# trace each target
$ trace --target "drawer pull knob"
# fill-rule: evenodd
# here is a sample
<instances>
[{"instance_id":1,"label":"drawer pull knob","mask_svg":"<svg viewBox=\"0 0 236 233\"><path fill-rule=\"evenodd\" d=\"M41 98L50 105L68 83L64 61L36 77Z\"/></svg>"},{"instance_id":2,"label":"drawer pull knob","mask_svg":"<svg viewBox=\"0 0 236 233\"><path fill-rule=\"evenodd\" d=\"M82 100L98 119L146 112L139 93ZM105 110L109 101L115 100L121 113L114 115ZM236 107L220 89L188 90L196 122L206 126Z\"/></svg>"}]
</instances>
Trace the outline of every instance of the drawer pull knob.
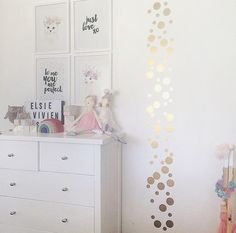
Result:
<instances>
[{"instance_id":1,"label":"drawer pull knob","mask_svg":"<svg viewBox=\"0 0 236 233\"><path fill-rule=\"evenodd\" d=\"M63 223L67 223L69 221L67 220L69 219L65 218L60 221Z\"/></svg>"},{"instance_id":2,"label":"drawer pull knob","mask_svg":"<svg viewBox=\"0 0 236 233\"><path fill-rule=\"evenodd\" d=\"M16 211L11 211L10 214L11 216L16 215Z\"/></svg>"},{"instance_id":3,"label":"drawer pull knob","mask_svg":"<svg viewBox=\"0 0 236 233\"><path fill-rule=\"evenodd\" d=\"M69 189L66 187L62 188L63 193L64 192L67 192Z\"/></svg>"},{"instance_id":4,"label":"drawer pull knob","mask_svg":"<svg viewBox=\"0 0 236 233\"><path fill-rule=\"evenodd\" d=\"M66 156L61 157L62 160L68 160L68 157Z\"/></svg>"},{"instance_id":5,"label":"drawer pull knob","mask_svg":"<svg viewBox=\"0 0 236 233\"><path fill-rule=\"evenodd\" d=\"M15 184L17 183L14 182L10 183L11 188L12 187L17 185Z\"/></svg>"},{"instance_id":6,"label":"drawer pull knob","mask_svg":"<svg viewBox=\"0 0 236 233\"><path fill-rule=\"evenodd\" d=\"M11 154L8 154L8 157L11 158L15 156L12 152Z\"/></svg>"}]
</instances>

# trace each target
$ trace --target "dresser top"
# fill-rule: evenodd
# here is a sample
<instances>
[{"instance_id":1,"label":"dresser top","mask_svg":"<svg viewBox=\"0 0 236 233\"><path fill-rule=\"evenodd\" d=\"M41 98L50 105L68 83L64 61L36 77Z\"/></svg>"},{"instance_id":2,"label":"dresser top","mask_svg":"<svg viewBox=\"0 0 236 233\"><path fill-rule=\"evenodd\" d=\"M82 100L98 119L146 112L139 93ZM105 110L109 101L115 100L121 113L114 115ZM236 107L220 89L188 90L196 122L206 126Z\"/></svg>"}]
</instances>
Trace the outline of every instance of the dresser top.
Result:
<instances>
[{"instance_id":1,"label":"dresser top","mask_svg":"<svg viewBox=\"0 0 236 233\"><path fill-rule=\"evenodd\" d=\"M2 132L4 133L0 133L0 140L6 140L25 141L46 142L70 143L87 144L103 145L111 142L115 140L112 137L104 135L92 134L85 135L69 136L63 133L54 134L50 134L30 133L20 133L6 132Z\"/></svg>"}]
</instances>

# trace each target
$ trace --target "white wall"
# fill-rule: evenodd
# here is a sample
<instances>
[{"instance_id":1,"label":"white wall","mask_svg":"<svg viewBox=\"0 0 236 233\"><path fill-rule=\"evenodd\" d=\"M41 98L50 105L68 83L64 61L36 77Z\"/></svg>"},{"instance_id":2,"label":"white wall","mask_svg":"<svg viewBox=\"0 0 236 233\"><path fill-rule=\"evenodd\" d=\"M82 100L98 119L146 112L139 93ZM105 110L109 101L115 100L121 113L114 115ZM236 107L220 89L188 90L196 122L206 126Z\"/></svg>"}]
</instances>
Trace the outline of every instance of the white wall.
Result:
<instances>
[{"instance_id":1,"label":"white wall","mask_svg":"<svg viewBox=\"0 0 236 233\"><path fill-rule=\"evenodd\" d=\"M172 34L175 40L175 50L171 63L173 69L174 103L172 109L176 117L175 126L175 132L171 140L171 146L175 155L175 163L173 167L173 172L176 183L174 194L175 205L172 209L175 224L175 228L169 231L177 233L214 233L217 227L219 202L214 192L214 184L221 174L220 163L214 158L214 150L216 145L223 142L229 142L236 143L236 94L235 90L236 80L236 48L234 43L236 38L236 18L235 14L236 4L235 0L228 0L227 4L219 0L198 1L194 0L184 0L180 2L174 1L170 2L174 17L174 22ZM114 88L120 92L115 104L117 116L120 123L129 136L128 145L124 148L123 171L123 233L146 233L163 232L153 227L153 222L150 217L153 213L160 214L156 205L150 204L151 193L146 188L146 179L159 165L150 166L149 162L153 156L147 143L150 133L150 121L145 110L147 106L147 94L151 88L145 77L147 57L146 39L150 24L146 12L154 2L150 0L141 1L129 0L114 0ZM35 84L33 48L33 17L32 0L24 0L18 1L0 0L0 108L0 129L5 129L9 126L6 121L2 120L8 104L20 104L35 95Z\"/></svg>"}]
</instances>

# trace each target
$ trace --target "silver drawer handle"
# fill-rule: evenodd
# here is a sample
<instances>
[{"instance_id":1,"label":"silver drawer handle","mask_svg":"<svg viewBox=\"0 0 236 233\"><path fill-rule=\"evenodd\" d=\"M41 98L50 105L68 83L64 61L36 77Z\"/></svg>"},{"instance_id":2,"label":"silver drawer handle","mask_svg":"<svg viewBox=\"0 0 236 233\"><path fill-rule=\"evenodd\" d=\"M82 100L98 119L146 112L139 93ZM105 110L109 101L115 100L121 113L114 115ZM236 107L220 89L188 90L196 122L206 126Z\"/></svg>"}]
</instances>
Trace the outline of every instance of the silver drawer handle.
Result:
<instances>
[{"instance_id":1,"label":"silver drawer handle","mask_svg":"<svg viewBox=\"0 0 236 233\"><path fill-rule=\"evenodd\" d=\"M9 156L7 157L11 158L15 156L15 154L12 153L7 155Z\"/></svg>"},{"instance_id":2,"label":"silver drawer handle","mask_svg":"<svg viewBox=\"0 0 236 233\"><path fill-rule=\"evenodd\" d=\"M70 190L66 187L65 187L61 189L63 190L61 191L66 192Z\"/></svg>"},{"instance_id":3,"label":"silver drawer handle","mask_svg":"<svg viewBox=\"0 0 236 233\"><path fill-rule=\"evenodd\" d=\"M69 219L65 218L60 221L63 223L67 223L69 221L67 220Z\"/></svg>"},{"instance_id":4,"label":"silver drawer handle","mask_svg":"<svg viewBox=\"0 0 236 233\"><path fill-rule=\"evenodd\" d=\"M68 157L66 156L61 157L62 160L68 160Z\"/></svg>"},{"instance_id":5,"label":"silver drawer handle","mask_svg":"<svg viewBox=\"0 0 236 233\"><path fill-rule=\"evenodd\" d=\"M16 215L16 211L11 211L10 214L11 216Z\"/></svg>"},{"instance_id":6,"label":"silver drawer handle","mask_svg":"<svg viewBox=\"0 0 236 233\"><path fill-rule=\"evenodd\" d=\"M15 182L11 182L10 185L11 187L16 186L16 183Z\"/></svg>"}]
</instances>

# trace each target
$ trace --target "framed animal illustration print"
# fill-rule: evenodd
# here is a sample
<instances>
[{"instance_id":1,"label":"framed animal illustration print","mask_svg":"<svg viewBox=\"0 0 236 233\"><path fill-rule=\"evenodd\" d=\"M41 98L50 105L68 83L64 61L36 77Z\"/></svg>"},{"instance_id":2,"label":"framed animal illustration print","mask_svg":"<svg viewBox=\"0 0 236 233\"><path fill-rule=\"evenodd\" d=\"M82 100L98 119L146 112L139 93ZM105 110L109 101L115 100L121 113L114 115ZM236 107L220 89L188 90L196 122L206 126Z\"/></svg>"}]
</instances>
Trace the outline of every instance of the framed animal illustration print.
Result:
<instances>
[{"instance_id":1,"label":"framed animal illustration print","mask_svg":"<svg viewBox=\"0 0 236 233\"><path fill-rule=\"evenodd\" d=\"M75 52L92 52L109 51L111 48L111 16L112 18L111 10L111 0L78 0L73 2L73 10L74 44L74 48Z\"/></svg>"},{"instance_id":2,"label":"framed animal illustration print","mask_svg":"<svg viewBox=\"0 0 236 233\"><path fill-rule=\"evenodd\" d=\"M43 5L36 5L35 8L35 46L36 54L66 53L69 52L70 38L69 33L70 35L69 22L69 4L66 0L61 2L54 3Z\"/></svg>"},{"instance_id":3,"label":"framed animal illustration print","mask_svg":"<svg viewBox=\"0 0 236 233\"><path fill-rule=\"evenodd\" d=\"M99 97L103 95L105 89L111 89L111 58L110 54L101 54L97 55L82 55L74 57L74 89L75 103L83 107L85 99L88 95L95 95Z\"/></svg>"},{"instance_id":4,"label":"framed animal illustration print","mask_svg":"<svg viewBox=\"0 0 236 233\"><path fill-rule=\"evenodd\" d=\"M69 56L64 56L60 56L40 57L36 58L36 65L37 87L37 100L62 100L66 102L70 102L70 60Z\"/></svg>"}]
</instances>

